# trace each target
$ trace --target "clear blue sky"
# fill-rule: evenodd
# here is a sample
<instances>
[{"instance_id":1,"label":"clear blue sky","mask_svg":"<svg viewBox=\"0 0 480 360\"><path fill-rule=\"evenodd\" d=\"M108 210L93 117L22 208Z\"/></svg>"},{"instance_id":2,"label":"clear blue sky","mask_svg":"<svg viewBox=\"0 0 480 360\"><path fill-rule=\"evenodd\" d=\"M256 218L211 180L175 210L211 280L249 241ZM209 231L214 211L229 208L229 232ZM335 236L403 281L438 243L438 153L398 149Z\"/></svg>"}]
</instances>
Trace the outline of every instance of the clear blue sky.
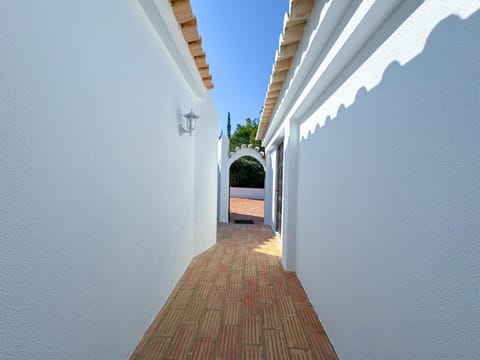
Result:
<instances>
[{"instance_id":1,"label":"clear blue sky","mask_svg":"<svg viewBox=\"0 0 480 360\"><path fill-rule=\"evenodd\" d=\"M260 118L259 113L264 101L278 44L279 36L282 31L284 14L288 11L289 0L246 0L240 1L218 0L190 0L194 14L197 18L198 28L213 78L214 88L210 92L219 111L219 134L222 129L226 135L227 112L231 112L232 128L232 134L235 129L237 122L243 124L246 118Z\"/></svg>"}]
</instances>

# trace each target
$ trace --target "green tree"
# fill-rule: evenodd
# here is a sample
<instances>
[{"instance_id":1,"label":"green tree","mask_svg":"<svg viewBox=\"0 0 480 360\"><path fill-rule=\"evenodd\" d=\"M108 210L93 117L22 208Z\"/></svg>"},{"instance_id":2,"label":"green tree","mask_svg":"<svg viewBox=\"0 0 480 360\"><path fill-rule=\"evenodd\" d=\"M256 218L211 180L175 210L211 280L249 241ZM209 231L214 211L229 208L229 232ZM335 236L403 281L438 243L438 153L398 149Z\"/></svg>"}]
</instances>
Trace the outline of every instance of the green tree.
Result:
<instances>
[{"instance_id":1,"label":"green tree","mask_svg":"<svg viewBox=\"0 0 480 360\"><path fill-rule=\"evenodd\" d=\"M231 121L230 112L228 112L228 116L227 120L228 118L227 127L227 135L229 139L231 136Z\"/></svg>"},{"instance_id":2,"label":"green tree","mask_svg":"<svg viewBox=\"0 0 480 360\"><path fill-rule=\"evenodd\" d=\"M230 185L236 187L242 187L263 188L264 184L265 172L262 165L255 159L248 156L246 156L239 159L232 164L230 168Z\"/></svg>"},{"instance_id":3,"label":"green tree","mask_svg":"<svg viewBox=\"0 0 480 360\"><path fill-rule=\"evenodd\" d=\"M231 135L230 140L230 150L233 151L238 146L251 144L255 147L260 147L262 152L264 150L261 145L261 141L256 141L255 138L258 128L258 119L254 119L246 118L245 125L237 124L235 132Z\"/></svg>"},{"instance_id":4,"label":"green tree","mask_svg":"<svg viewBox=\"0 0 480 360\"><path fill-rule=\"evenodd\" d=\"M255 159L248 156L246 156L239 159L232 164L230 168L230 185L238 187L248 187L263 188L264 184L265 172L262 165ZM238 124L235 131L230 138L230 151L234 151L237 146L239 147L243 144L247 145L251 144L255 147L259 147L260 151L264 151L260 141L256 141L255 138L258 128L258 119L253 119L247 118L244 125Z\"/></svg>"}]
</instances>

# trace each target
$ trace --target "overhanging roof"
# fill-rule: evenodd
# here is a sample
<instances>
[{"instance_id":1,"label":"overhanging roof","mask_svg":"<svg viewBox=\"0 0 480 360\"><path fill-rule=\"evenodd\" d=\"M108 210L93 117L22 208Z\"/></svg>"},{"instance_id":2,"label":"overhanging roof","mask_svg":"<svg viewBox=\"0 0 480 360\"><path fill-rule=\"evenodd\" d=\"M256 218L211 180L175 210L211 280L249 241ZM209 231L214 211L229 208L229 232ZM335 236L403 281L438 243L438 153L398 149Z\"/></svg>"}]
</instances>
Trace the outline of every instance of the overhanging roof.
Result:
<instances>
[{"instance_id":1,"label":"overhanging roof","mask_svg":"<svg viewBox=\"0 0 480 360\"><path fill-rule=\"evenodd\" d=\"M256 137L257 140L262 140L266 133L270 124L273 113L284 87L284 83L298 49L301 40L303 36L303 32L316 0L290 0L290 7L289 12L285 14L283 31L280 37L279 46L275 56L275 61L273 66L269 84L264 102L263 109Z\"/></svg>"},{"instance_id":2,"label":"overhanging roof","mask_svg":"<svg viewBox=\"0 0 480 360\"><path fill-rule=\"evenodd\" d=\"M202 40L198 32L196 18L193 14L190 2L189 0L171 0L172 7L176 20L181 27L184 38L187 43L200 75L206 88L211 90L214 86L212 80L212 76L209 70L209 66L206 61L206 55L202 48Z\"/></svg>"}]
</instances>

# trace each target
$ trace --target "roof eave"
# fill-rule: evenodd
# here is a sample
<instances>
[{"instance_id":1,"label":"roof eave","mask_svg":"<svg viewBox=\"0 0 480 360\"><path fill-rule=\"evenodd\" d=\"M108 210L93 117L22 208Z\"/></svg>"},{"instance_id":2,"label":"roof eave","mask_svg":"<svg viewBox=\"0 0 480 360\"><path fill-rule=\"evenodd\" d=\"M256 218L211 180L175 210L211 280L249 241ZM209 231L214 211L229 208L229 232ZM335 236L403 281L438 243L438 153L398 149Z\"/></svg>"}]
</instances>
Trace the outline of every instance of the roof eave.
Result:
<instances>
[{"instance_id":1,"label":"roof eave","mask_svg":"<svg viewBox=\"0 0 480 360\"><path fill-rule=\"evenodd\" d=\"M263 140L268 130L281 94L285 91L285 80L286 80L301 40L302 40L305 26L309 18L316 0L290 0L289 12L285 14L283 31L280 37L278 50L276 51L275 60L272 68L272 72L265 99L257 133L256 140Z\"/></svg>"},{"instance_id":2,"label":"roof eave","mask_svg":"<svg viewBox=\"0 0 480 360\"><path fill-rule=\"evenodd\" d=\"M206 55L202 48L202 40L198 32L197 24L197 20L192 11L191 5L189 0L170 0L175 17L182 30L182 33L191 53L203 82L204 86L208 89L212 89L214 85L212 81L212 76L209 71L209 67L206 61Z\"/></svg>"}]
</instances>

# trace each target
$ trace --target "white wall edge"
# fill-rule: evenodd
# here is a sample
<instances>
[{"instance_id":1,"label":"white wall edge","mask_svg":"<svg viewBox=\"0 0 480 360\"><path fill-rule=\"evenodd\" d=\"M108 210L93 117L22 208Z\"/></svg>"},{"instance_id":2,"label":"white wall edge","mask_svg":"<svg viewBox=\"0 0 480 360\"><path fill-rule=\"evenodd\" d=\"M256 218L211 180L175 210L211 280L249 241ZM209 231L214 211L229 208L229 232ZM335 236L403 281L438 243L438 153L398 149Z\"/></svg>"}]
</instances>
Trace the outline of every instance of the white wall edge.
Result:
<instances>
[{"instance_id":1,"label":"white wall edge","mask_svg":"<svg viewBox=\"0 0 480 360\"><path fill-rule=\"evenodd\" d=\"M339 1L326 4L318 2L312 12L311 18L321 19L316 23L308 23L305 29L305 34L312 34L303 38L285 83L287 85L282 92L281 99L277 104L271 122L264 139L264 144L268 143L274 138L277 131L284 121L293 116L301 120L303 114L322 94L341 73L373 35L375 32L400 4L401 0L389 1L368 0L368 1L351 3ZM416 0L412 3L404 6L413 7L422 0Z\"/></svg>"},{"instance_id":2,"label":"white wall edge","mask_svg":"<svg viewBox=\"0 0 480 360\"><path fill-rule=\"evenodd\" d=\"M180 28L174 16L171 6L170 1L166 0L138 0L153 27L170 54L173 62L177 67L183 78L194 95L203 100L207 94L207 90L204 86L197 68L196 67Z\"/></svg>"}]
</instances>

